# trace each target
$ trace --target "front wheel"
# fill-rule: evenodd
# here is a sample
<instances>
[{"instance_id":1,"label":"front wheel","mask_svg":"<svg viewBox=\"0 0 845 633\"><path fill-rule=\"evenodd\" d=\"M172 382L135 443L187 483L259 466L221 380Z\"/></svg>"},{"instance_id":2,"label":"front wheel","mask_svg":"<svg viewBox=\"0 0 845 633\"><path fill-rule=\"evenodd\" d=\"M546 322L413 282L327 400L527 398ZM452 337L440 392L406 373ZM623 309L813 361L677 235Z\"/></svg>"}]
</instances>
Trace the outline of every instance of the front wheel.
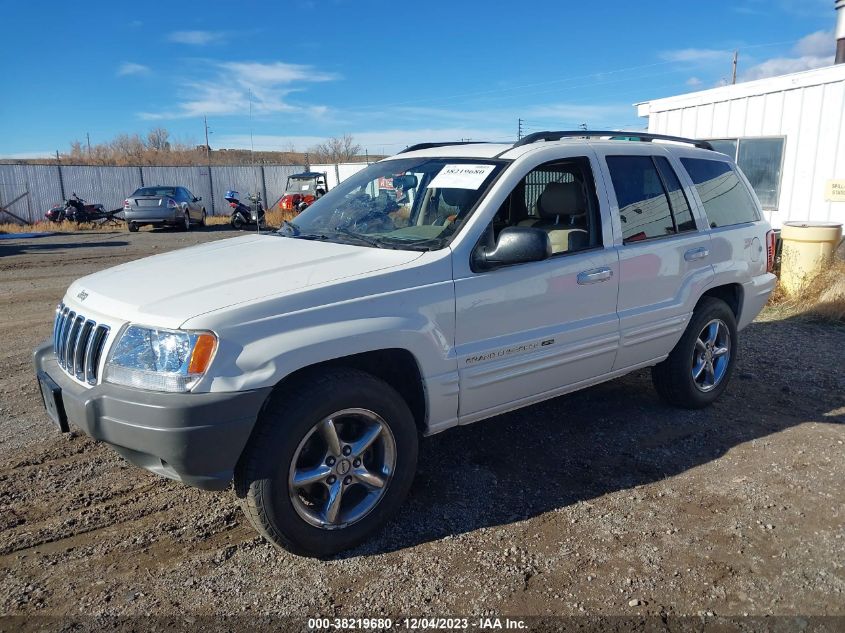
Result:
<instances>
[{"instance_id":1,"label":"front wheel","mask_svg":"<svg viewBox=\"0 0 845 633\"><path fill-rule=\"evenodd\" d=\"M652 381L659 395L669 403L683 408L698 409L712 404L726 388L736 363L738 342L735 316L730 307L722 300L712 297L704 297L696 308L683 335L666 360L652 368Z\"/></svg>"},{"instance_id":2,"label":"front wheel","mask_svg":"<svg viewBox=\"0 0 845 633\"><path fill-rule=\"evenodd\" d=\"M186 232L190 231L191 225L190 216L187 210L184 214L184 221L182 227L182 229Z\"/></svg>"},{"instance_id":3,"label":"front wheel","mask_svg":"<svg viewBox=\"0 0 845 633\"><path fill-rule=\"evenodd\" d=\"M257 531L271 543L298 554L325 557L352 547L368 537L393 514L403 501L411 485L416 467L418 445L416 425L407 404L391 386L366 372L340 368L310 375L272 396L235 471L235 488L244 512Z\"/></svg>"}]
</instances>

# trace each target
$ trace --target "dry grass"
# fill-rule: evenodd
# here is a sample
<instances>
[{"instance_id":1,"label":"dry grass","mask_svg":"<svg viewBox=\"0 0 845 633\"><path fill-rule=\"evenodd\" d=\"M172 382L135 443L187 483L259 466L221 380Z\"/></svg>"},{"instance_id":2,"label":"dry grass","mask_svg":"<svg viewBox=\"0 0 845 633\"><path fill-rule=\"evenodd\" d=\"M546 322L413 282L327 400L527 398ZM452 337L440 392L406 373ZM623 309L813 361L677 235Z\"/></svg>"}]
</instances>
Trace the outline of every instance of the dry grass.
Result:
<instances>
[{"instance_id":1,"label":"dry grass","mask_svg":"<svg viewBox=\"0 0 845 633\"><path fill-rule=\"evenodd\" d=\"M86 223L78 224L67 220L57 223L44 220L31 224L7 223L0 223L0 234L27 233L50 232L57 232L61 233L97 230L120 230L121 226Z\"/></svg>"},{"instance_id":2,"label":"dry grass","mask_svg":"<svg viewBox=\"0 0 845 633\"><path fill-rule=\"evenodd\" d=\"M285 220L293 220L297 214L293 212L279 210L277 207L266 212L265 216L268 227L280 227ZM215 216L211 216L207 218L207 223L213 226L229 224L230 220L230 215L219 215Z\"/></svg>"},{"instance_id":3,"label":"dry grass","mask_svg":"<svg viewBox=\"0 0 845 633\"><path fill-rule=\"evenodd\" d=\"M834 322L845 322L845 261L837 259L831 259L818 273L807 281L801 291L792 296L786 295L779 283L769 301L769 307L779 315L785 318L791 316L804 315Z\"/></svg>"}]
</instances>

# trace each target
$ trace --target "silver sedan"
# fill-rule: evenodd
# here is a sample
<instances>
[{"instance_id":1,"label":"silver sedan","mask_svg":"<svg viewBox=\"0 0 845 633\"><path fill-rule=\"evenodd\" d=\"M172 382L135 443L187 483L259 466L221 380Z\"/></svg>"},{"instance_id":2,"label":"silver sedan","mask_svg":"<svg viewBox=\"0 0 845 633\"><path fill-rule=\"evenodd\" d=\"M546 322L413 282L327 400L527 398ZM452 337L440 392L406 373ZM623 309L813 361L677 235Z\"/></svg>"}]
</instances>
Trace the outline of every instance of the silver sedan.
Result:
<instances>
[{"instance_id":1,"label":"silver sedan","mask_svg":"<svg viewBox=\"0 0 845 633\"><path fill-rule=\"evenodd\" d=\"M188 231L193 223L205 227L207 214L201 198L193 195L187 188L178 186L145 186L136 190L124 201L123 214L129 231L135 232L145 225L175 226Z\"/></svg>"}]
</instances>

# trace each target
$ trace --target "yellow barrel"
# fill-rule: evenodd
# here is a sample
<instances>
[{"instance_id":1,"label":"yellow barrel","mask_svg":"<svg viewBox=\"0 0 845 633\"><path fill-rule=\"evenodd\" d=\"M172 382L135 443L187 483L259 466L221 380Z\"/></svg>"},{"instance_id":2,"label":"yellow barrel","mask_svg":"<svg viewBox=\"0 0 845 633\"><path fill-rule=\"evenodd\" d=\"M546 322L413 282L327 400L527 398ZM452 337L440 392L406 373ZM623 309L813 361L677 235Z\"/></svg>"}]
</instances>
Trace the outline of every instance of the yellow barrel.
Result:
<instances>
[{"instance_id":1,"label":"yellow barrel","mask_svg":"<svg viewBox=\"0 0 845 633\"><path fill-rule=\"evenodd\" d=\"M780 284L787 294L794 295L821 269L825 262L832 258L836 249L842 238L842 224L829 222L785 222L781 230L782 243Z\"/></svg>"}]
</instances>

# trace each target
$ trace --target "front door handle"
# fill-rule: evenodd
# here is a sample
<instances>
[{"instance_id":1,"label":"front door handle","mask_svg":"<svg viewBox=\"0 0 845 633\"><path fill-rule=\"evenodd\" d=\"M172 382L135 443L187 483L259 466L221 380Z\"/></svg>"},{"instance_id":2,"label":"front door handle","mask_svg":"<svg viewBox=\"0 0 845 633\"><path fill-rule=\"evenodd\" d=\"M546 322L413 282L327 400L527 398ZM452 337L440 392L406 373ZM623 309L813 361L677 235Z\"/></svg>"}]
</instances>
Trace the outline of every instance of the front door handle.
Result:
<instances>
[{"instance_id":1,"label":"front door handle","mask_svg":"<svg viewBox=\"0 0 845 633\"><path fill-rule=\"evenodd\" d=\"M693 261L702 259L706 258L709 254L709 250L705 247L700 247L685 251L684 259L687 261Z\"/></svg>"},{"instance_id":2,"label":"front door handle","mask_svg":"<svg viewBox=\"0 0 845 633\"><path fill-rule=\"evenodd\" d=\"M609 268L599 268L581 272L577 276L577 282L579 285L583 285L602 282L606 281L612 278L613 274L612 270Z\"/></svg>"}]
</instances>

